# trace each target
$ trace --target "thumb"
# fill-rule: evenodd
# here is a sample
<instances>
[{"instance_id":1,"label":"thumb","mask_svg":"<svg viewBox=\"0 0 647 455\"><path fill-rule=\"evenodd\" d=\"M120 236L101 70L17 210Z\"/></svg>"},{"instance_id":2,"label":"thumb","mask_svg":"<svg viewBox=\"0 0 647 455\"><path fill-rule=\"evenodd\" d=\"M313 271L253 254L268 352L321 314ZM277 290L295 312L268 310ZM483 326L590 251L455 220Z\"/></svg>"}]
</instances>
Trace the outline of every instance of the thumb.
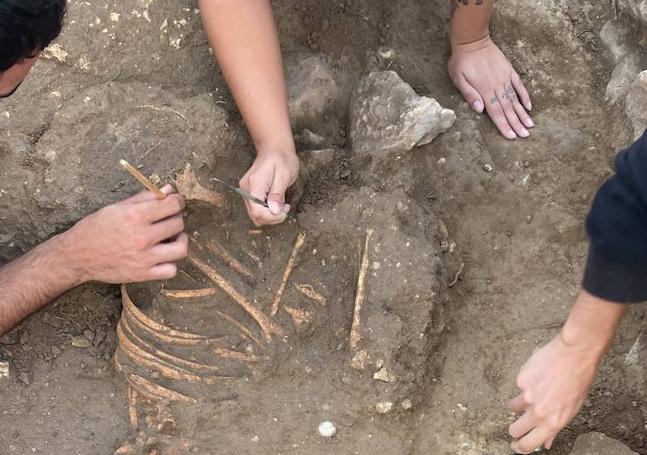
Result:
<instances>
[{"instance_id":1,"label":"thumb","mask_svg":"<svg viewBox=\"0 0 647 455\"><path fill-rule=\"evenodd\" d=\"M289 212L290 206L285 203L285 194L290 184L285 178L279 174L276 174L269 191L267 199L270 211L273 215L281 215Z\"/></svg>"},{"instance_id":2,"label":"thumb","mask_svg":"<svg viewBox=\"0 0 647 455\"><path fill-rule=\"evenodd\" d=\"M464 76L461 76L457 82L457 87L463 96L466 101L474 111L481 114L484 110L485 106L482 98L478 91L470 84Z\"/></svg>"}]
</instances>

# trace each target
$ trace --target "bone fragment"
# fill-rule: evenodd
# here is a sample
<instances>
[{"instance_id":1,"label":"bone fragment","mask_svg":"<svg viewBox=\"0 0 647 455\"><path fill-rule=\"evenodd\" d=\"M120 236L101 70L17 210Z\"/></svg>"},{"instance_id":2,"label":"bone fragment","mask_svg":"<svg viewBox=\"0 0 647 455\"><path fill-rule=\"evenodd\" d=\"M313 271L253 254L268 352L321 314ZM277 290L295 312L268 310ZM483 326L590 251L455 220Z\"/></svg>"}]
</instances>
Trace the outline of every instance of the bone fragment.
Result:
<instances>
[{"instance_id":1,"label":"bone fragment","mask_svg":"<svg viewBox=\"0 0 647 455\"><path fill-rule=\"evenodd\" d=\"M274 317L278 311L281 299L289 278L294 268L295 262L297 257L305 242L306 236L306 232L300 232L297 237L296 241L284 272L282 280L273 302L271 313Z\"/></svg>"},{"instance_id":2,"label":"bone fragment","mask_svg":"<svg viewBox=\"0 0 647 455\"><path fill-rule=\"evenodd\" d=\"M367 229L364 248L360 264L356 294L352 325L350 335L350 343L351 353L354 355L357 351L358 346L361 339L361 313L365 302L366 284L366 277L369 266L369 242L374 230L372 229Z\"/></svg>"},{"instance_id":3,"label":"bone fragment","mask_svg":"<svg viewBox=\"0 0 647 455\"><path fill-rule=\"evenodd\" d=\"M195 404L196 400L193 398L153 383L143 377L133 374L129 374L127 379L130 384L144 390L148 395L159 398L157 401L174 402L180 402L188 404Z\"/></svg>"},{"instance_id":4,"label":"bone fragment","mask_svg":"<svg viewBox=\"0 0 647 455\"><path fill-rule=\"evenodd\" d=\"M285 311L289 314L297 330L297 332L301 332L305 329L311 324L313 320L313 316L311 312L306 311L299 309L294 308L284 305L283 307Z\"/></svg>"},{"instance_id":5,"label":"bone fragment","mask_svg":"<svg viewBox=\"0 0 647 455\"><path fill-rule=\"evenodd\" d=\"M241 263L230 253L223 247L217 243L213 241L206 242L206 246L210 251L218 256L222 259L234 270L249 278L253 278L253 274L246 266Z\"/></svg>"},{"instance_id":6,"label":"bone fragment","mask_svg":"<svg viewBox=\"0 0 647 455\"><path fill-rule=\"evenodd\" d=\"M164 289L160 292L163 296L171 298L180 299L202 298L214 295L216 292L216 288L202 288L204 289L186 290L168 290Z\"/></svg>"},{"instance_id":7,"label":"bone fragment","mask_svg":"<svg viewBox=\"0 0 647 455\"><path fill-rule=\"evenodd\" d=\"M129 412L129 418L130 424L132 431L137 430L138 426L138 422L137 399L137 393L131 385L128 388Z\"/></svg>"},{"instance_id":8,"label":"bone fragment","mask_svg":"<svg viewBox=\"0 0 647 455\"><path fill-rule=\"evenodd\" d=\"M307 284L297 284L296 287L297 290L307 297L311 299L324 308L327 304L326 298L316 291L314 289L311 285Z\"/></svg>"},{"instance_id":9,"label":"bone fragment","mask_svg":"<svg viewBox=\"0 0 647 455\"><path fill-rule=\"evenodd\" d=\"M176 180L176 185L179 193L187 200L191 200L200 201L216 207L224 207L225 203L225 198L221 193L206 189L199 183L189 163L187 163L183 174L179 175Z\"/></svg>"}]
</instances>

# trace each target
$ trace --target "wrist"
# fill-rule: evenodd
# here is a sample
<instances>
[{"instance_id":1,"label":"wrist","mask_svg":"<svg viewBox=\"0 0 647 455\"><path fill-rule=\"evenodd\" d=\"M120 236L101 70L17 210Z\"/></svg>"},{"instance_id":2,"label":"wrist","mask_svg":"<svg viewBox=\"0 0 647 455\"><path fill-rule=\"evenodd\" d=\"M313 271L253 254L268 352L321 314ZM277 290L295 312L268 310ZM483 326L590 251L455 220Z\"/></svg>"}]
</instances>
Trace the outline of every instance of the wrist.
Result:
<instances>
[{"instance_id":1,"label":"wrist","mask_svg":"<svg viewBox=\"0 0 647 455\"><path fill-rule=\"evenodd\" d=\"M256 152L257 156L261 156L276 155L290 157L296 157L296 148L294 142L291 137L290 140L274 142L269 142L259 143L256 147Z\"/></svg>"},{"instance_id":2,"label":"wrist","mask_svg":"<svg viewBox=\"0 0 647 455\"><path fill-rule=\"evenodd\" d=\"M466 53L477 52L487 48L494 44L491 39L488 30L484 32L470 37L462 36L456 36L452 35L450 38L451 53Z\"/></svg>"},{"instance_id":3,"label":"wrist","mask_svg":"<svg viewBox=\"0 0 647 455\"><path fill-rule=\"evenodd\" d=\"M560 339L568 347L589 352L593 355L603 356L608 349L617 328L628 307L625 305L601 300L582 290L569 316L560 333Z\"/></svg>"},{"instance_id":4,"label":"wrist","mask_svg":"<svg viewBox=\"0 0 647 455\"><path fill-rule=\"evenodd\" d=\"M83 259L82 250L78 245L76 232L77 226L51 239L48 243L50 248L55 252L57 259L60 263L61 271L67 278L71 287L75 287L79 285L92 280L89 271L88 263Z\"/></svg>"}]
</instances>

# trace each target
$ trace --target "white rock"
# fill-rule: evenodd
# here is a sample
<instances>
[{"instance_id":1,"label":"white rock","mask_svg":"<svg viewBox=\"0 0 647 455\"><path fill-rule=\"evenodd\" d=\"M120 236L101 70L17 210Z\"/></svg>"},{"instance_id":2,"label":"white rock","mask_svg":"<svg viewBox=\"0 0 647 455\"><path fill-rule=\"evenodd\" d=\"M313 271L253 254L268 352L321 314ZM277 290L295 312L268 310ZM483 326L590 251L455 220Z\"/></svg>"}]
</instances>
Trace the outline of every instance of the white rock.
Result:
<instances>
[{"instance_id":1,"label":"white rock","mask_svg":"<svg viewBox=\"0 0 647 455\"><path fill-rule=\"evenodd\" d=\"M642 71L631 85L626 101L626 113L633 126L635 139L636 138L640 137L647 127L647 71Z\"/></svg>"},{"instance_id":2,"label":"white rock","mask_svg":"<svg viewBox=\"0 0 647 455\"><path fill-rule=\"evenodd\" d=\"M395 382L398 379L393 375L384 367L383 366L380 370L375 373L374 372L373 378L376 380L389 383Z\"/></svg>"},{"instance_id":3,"label":"white rock","mask_svg":"<svg viewBox=\"0 0 647 455\"><path fill-rule=\"evenodd\" d=\"M381 414L386 414L390 412L393 408L394 407L394 403L389 401L384 401L382 402L378 402L376 405L376 411Z\"/></svg>"},{"instance_id":4,"label":"white rock","mask_svg":"<svg viewBox=\"0 0 647 455\"><path fill-rule=\"evenodd\" d=\"M627 27L621 23L615 20L608 20L603 26L600 32L600 38L607 49L614 63L615 64L619 63L624 57L630 53L630 50L626 43L627 38L629 31Z\"/></svg>"},{"instance_id":5,"label":"white rock","mask_svg":"<svg viewBox=\"0 0 647 455\"><path fill-rule=\"evenodd\" d=\"M336 434L337 430L333 422L329 421L324 421L319 424L318 430L320 435L325 438L330 438L332 437Z\"/></svg>"},{"instance_id":6,"label":"white rock","mask_svg":"<svg viewBox=\"0 0 647 455\"><path fill-rule=\"evenodd\" d=\"M9 374L9 363L5 361L0 361L0 379L8 378Z\"/></svg>"},{"instance_id":7,"label":"white rock","mask_svg":"<svg viewBox=\"0 0 647 455\"><path fill-rule=\"evenodd\" d=\"M417 146L427 144L453 125L456 119L454 111L444 108L434 99L417 95L411 86L403 81L395 71L372 72L362 79L355 90L351 104L350 117L350 138L353 151L359 155L370 156L374 159L390 161Z\"/></svg>"},{"instance_id":8,"label":"white rock","mask_svg":"<svg viewBox=\"0 0 647 455\"><path fill-rule=\"evenodd\" d=\"M614 69L612 73L611 78L607 85L605 94L607 100L610 104L614 104L619 101L625 98L633 81L640 72L640 59L639 54L636 53L625 56L622 60Z\"/></svg>"},{"instance_id":9,"label":"white rock","mask_svg":"<svg viewBox=\"0 0 647 455\"><path fill-rule=\"evenodd\" d=\"M638 454L619 441L612 439L601 433L592 432L582 435L577 438L570 455L638 455Z\"/></svg>"},{"instance_id":10,"label":"white rock","mask_svg":"<svg viewBox=\"0 0 647 455\"><path fill-rule=\"evenodd\" d=\"M620 0L619 4L621 8L626 9L636 18L643 22L645 24L647 24L647 0Z\"/></svg>"}]
</instances>

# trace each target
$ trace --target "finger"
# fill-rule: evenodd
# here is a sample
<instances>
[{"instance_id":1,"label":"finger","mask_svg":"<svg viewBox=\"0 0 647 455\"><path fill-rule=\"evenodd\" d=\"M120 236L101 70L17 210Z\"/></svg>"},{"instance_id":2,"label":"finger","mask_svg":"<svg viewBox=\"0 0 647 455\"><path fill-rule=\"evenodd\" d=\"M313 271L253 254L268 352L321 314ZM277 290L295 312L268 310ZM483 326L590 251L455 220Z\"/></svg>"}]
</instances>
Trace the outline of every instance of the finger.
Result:
<instances>
[{"instance_id":1,"label":"finger","mask_svg":"<svg viewBox=\"0 0 647 455\"><path fill-rule=\"evenodd\" d=\"M268 193L267 200L269 208L273 215L282 215L289 212L289 205L285 203L285 194L288 189L294 182L290 177L279 172L275 172L274 178Z\"/></svg>"},{"instance_id":2,"label":"finger","mask_svg":"<svg viewBox=\"0 0 647 455\"><path fill-rule=\"evenodd\" d=\"M552 446L555 440L557 435L556 435L551 438L547 440L544 444L544 448L547 450L551 449Z\"/></svg>"},{"instance_id":3,"label":"finger","mask_svg":"<svg viewBox=\"0 0 647 455\"><path fill-rule=\"evenodd\" d=\"M470 84L465 77L461 75L456 82L456 86L472 109L478 113L482 113L484 111L485 107L483 100L477 89Z\"/></svg>"},{"instance_id":4,"label":"finger","mask_svg":"<svg viewBox=\"0 0 647 455\"><path fill-rule=\"evenodd\" d=\"M524 399L524 394L520 393L518 396L513 399L510 403L510 407L514 412L519 413L525 410L527 407L529 403Z\"/></svg>"},{"instance_id":5,"label":"finger","mask_svg":"<svg viewBox=\"0 0 647 455\"><path fill-rule=\"evenodd\" d=\"M509 426L509 434L515 439L519 439L521 438L532 430L537 426L538 422L534 415L529 411L527 411L518 419Z\"/></svg>"},{"instance_id":6,"label":"finger","mask_svg":"<svg viewBox=\"0 0 647 455\"><path fill-rule=\"evenodd\" d=\"M535 126L533 120L529 115L526 110L521 104L517 96L514 94L512 103L514 110L520 120L527 128L531 128Z\"/></svg>"},{"instance_id":7,"label":"finger","mask_svg":"<svg viewBox=\"0 0 647 455\"><path fill-rule=\"evenodd\" d=\"M274 215L269 209L262 206L258 204L252 203L247 203L248 209L248 213L253 222L258 226L269 225L274 225L282 223L285 219L287 215L287 212ZM287 207L289 211L289 204Z\"/></svg>"},{"instance_id":8,"label":"finger","mask_svg":"<svg viewBox=\"0 0 647 455\"><path fill-rule=\"evenodd\" d=\"M183 210L185 205L184 198L177 194L172 194L162 200L147 201L139 204L138 208L141 208L144 221L153 223L177 215Z\"/></svg>"},{"instance_id":9,"label":"finger","mask_svg":"<svg viewBox=\"0 0 647 455\"><path fill-rule=\"evenodd\" d=\"M149 270L147 280L166 280L174 278L177 274L177 265L174 263L168 263L164 264L160 264L153 267Z\"/></svg>"},{"instance_id":10,"label":"finger","mask_svg":"<svg viewBox=\"0 0 647 455\"><path fill-rule=\"evenodd\" d=\"M508 93L507 89L503 88L499 94L499 98L503 111L508 123L519 137L525 138L529 136L529 133L520 120L512 105L512 101L516 94L512 93Z\"/></svg>"},{"instance_id":11,"label":"finger","mask_svg":"<svg viewBox=\"0 0 647 455\"><path fill-rule=\"evenodd\" d=\"M494 93L492 93L488 98L488 103L486 107L486 110L500 132L508 139L512 140L517 138L517 135L508 122L499 99Z\"/></svg>"},{"instance_id":12,"label":"finger","mask_svg":"<svg viewBox=\"0 0 647 455\"><path fill-rule=\"evenodd\" d=\"M169 243L161 243L154 246L151 251L152 260L156 264L174 262L186 258L188 255L188 236L184 233L182 233L173 241Z\"/></svg>"},{"instance_id":13,"label":"finger","mask_svg":"<svg viewBox=\"0 0 647 455\"><path fill-rule=\"evenodd\" d=\"M511 82L523 105L527 111L532 111L532 104L531 99L520 77L514 70L511 77Z\"/></svg>"},{"instance_id":14,"label":"finger","mask_svg":"<svg viewBox=\"0 0 647 455\"><path fill-rule=\"evenodd\" d=\"M149 240L151 246L178 235L184 230L184 221L182 215L178 215L156 223L151 226L149 232Z\"/></svg>"},{"instance_id":15,"label":"finger","mask_svg":"<svg viewBox=\"0 0 647 455\"><path fill-rule=\"evenodd\" d=\"M157 196L150 191L146 190L119 202L118 204L129 204L157 200ZM166 195L172 194L175 190L173 186L169 184L159 189Z\"/></svg>"},{"instance_id":16,"label":"finger","mask_svg":"<svg viewBox=\"0 0 647 455\"><path fill-rule=\"evenodd\" d=\"M542 447L545 441L549 440L555 436L554 432L543 427L537 427L521 439L512 443L511 446L512 450L520 454L529 454Z\"/></svg>"}]
</instances>

